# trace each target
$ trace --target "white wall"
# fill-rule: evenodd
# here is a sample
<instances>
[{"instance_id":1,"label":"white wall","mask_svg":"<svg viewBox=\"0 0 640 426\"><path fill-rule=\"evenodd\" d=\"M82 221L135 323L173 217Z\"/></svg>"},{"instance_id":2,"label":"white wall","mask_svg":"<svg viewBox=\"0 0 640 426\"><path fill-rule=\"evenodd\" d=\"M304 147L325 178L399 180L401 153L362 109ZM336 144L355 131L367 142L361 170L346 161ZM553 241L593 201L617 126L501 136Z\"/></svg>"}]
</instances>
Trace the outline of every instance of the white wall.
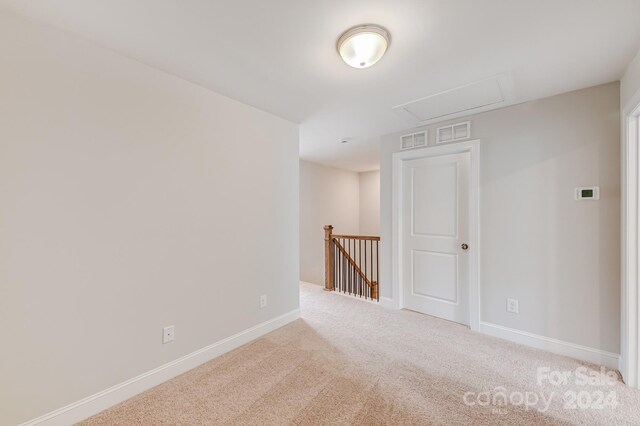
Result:
<instances>
[{"instance_id":1,"label":"white wall","mask_svg":"<svg viewBox=\"0 0 640 426\"><path fill-rule=\"evenodd\" d=\"M612 83L472 116L472 137L481 139L481 319L496 324L619 354L620 284L620 177L619 84ZM391 292L391 154L399 150L400 133L384 137L381 149L381 291L382 297L396 297ZM600 185L602 199L597 202L575 202L573 192L576 186ZM505 304L507 296L520 300L520 315L506 313ZM436 126L430 126L432 144Z\"/></svg>"},{"instance_id":2,"label":"white wall","mask_svg":"<svg viewBox=\"0 0 640 426\"><path fill-rule=\"evenodd\" d=\"M44 26L25 21L0 9L0 128L0 321L3 330L0 354L0 424L17 424L78 400L298 307L298 126ZM162 327L171 324L176 326L176 342L161 345ZM269 295L269 307L258 310L258 299L261 294Z\"/></svg>"},{"instance_id":3,"label":"white wall","mask_svg":"<svg viewBox=\"0 0 640 426\"><path fill-rule=\"evenodd\" d=\"M636 99L636 95L640 92L640 51L629 65L621 81L620 92L620 97L622 110L630 107L632 102L637 104L640 100Z\"/></svg>"},{"instance_id":4,"label":"white wall","mask_svg":"<svg viewBox=\"0 0 640 426\"><path fill-rule=\"evenodd\" d=\"M359 173L359 225L360 235L374 236L378 236L380 231L380 173L377 169L376 171L365 172Z\"/></svg>"},{"instance_id":5,"label":"white wall","mask_svg":"<svg viewBox=\"0 0 640 426\"><path fill-rule=\"evenodd\" d=\"M334 233L345 234L357 234L359 230L359 180L358 173L341 169L331 168L305 161L300 161L300 280L324 286L324 225L334 225Z\"/></svg>"}]
</instances>

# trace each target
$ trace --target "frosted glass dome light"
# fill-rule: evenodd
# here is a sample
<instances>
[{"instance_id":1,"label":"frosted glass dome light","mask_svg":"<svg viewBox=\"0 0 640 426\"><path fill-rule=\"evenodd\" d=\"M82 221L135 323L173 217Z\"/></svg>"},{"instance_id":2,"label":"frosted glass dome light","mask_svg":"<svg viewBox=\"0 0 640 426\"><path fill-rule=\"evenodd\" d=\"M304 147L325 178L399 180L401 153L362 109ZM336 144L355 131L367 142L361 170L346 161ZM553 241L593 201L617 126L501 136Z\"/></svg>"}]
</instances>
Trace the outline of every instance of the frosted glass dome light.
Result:
<instances>
[{"instance_id":1,"label":"frosted glass dome light","mask_svg":"<svg viewBox=\"0 0 640 426\"><path fill-rule=\"evenodd\" d=\"M337 46L338 51L343 60L352 67L361 69L370 67L379 61L385 53L388 47L390 40L389 33L382 27L375 25L361 25L350 29L341 35L338 41Z\"/></svg>"}]
</instances>

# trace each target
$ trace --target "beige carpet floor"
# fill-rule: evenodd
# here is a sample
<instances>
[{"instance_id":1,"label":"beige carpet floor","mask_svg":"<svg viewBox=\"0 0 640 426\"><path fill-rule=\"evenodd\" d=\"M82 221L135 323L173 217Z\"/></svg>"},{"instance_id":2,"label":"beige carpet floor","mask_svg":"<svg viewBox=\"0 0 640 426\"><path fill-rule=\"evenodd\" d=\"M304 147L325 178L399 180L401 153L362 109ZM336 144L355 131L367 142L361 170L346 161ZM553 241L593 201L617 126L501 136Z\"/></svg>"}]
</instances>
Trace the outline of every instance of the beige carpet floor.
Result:
<instances>
[{"instance_id":1,"label":"beige carpet floor","mask_svg":"<svg viewBox=\"0 0 640 426\"><path fill-rule=\"evenodd\" d=\"M640 424L640 391L629 389L618 378L612 383L602 383L598 367L475 333L460 325L413 312L388 310L376 305L325 292L320 287L303 284L301 288L301 319L93 417L81 424L88 425L335 425L347 424L368 425L478 424L483 425L518 424ZM544 377L538 384L538 367L551 371L552 383ZM581 382L584 375L594 375L594 383L585 385Z\"/></svg>"}]
</instances>

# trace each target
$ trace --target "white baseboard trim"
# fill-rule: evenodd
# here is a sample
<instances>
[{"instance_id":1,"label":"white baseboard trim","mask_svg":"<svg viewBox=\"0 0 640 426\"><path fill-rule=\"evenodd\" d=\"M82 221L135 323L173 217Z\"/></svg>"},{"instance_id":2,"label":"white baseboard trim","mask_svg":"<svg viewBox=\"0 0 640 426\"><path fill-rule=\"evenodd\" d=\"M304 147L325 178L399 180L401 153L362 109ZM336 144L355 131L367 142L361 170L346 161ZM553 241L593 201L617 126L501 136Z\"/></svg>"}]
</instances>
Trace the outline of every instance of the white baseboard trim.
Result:
<instances>
[{"instance_id":1,"label":"white baseboard trim","mask_svg":"<svg viewBox=\"0 0 640 426\"><path fill-rule=\"evenodd\" d=\"M386 308L394 309L398 309L394 299L385 297L380 297L380 305Z\"/></svg>"},{"instance_id":2,"label":"white baseboard trim","mask_svg":"<svg viewBox=\"0 0 640 426\"><path fill-rule=\"evenodd\" d=\"M22 424L21 426L43 425L48 426L67 426L87 418L194 368L219 356L296 320L300 317L300 309L290 312L269 320L163 365L126 381L54 411Z\"/></svg>"},{"instance_id":3,"label":"white baseboard trim","mask_svg":"<svg viewBox=\"0 0 640 426\"><path fill-rule=\"evenodd\" d=\"M320 284L304 281L300 281L300 284L311 285L320 287L324 288L324 284Z\"/></svg>"},{"instance_id":4,"label":"white baseboard trim","mask_svg":"<svg viewBox=\"0 0 640 426\"><path fill-rule=\"evenodd\" d=\"M375 304L377 305L395 309L396 307L394 300L389 298L381 297L380 298L379 302L376 302L356 296L338 291L334 291L330 294L335 294L346 297L366 302ZM300 281L301 284L308 285L321 286L317 284L304 281ZM324 288L324 284L320 287Z\"/></svg>"},{"instance_id":5,"label":"white baseboard trim","mask_svg":"<svg viewBox=\"0 0 640 426\"><path fill-rule=\"evenodd\" d=\"M341 292L339 291L334 291L329 293L337 295L351 299L360 301L376 305L380 305L381 304L377 301L370 300L365 298L350 294Z\"/></svg>"},{"instance_id":6,"label":"white baseboard trim","mask_svg":"<svg viewBox=\"0 0 640 426\"><path fill-rule=\"evenodd\" d=\"M487 322L480 322L480 332L506 340L561 355L566 356L600 365L617 370L619 366L620 355L613 353L556 339L551 338Z\"/></svg>"}]
</instances>

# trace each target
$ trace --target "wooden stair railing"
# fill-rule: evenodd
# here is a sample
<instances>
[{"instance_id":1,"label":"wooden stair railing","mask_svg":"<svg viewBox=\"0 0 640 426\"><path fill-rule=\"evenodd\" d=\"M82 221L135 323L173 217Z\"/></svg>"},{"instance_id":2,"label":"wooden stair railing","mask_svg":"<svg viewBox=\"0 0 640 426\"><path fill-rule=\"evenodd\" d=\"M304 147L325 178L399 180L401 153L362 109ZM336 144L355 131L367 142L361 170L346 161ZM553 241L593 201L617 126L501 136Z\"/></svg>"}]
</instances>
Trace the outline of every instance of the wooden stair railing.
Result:
<instances>
[{"instance_id":1,"label":"wooden stair railing","mask_svg":"<svg viewBox=\"0 0 640 426\"><path fill-rule=\"evenodd\" d=\"M333 235L333 226L327 224L324 228L325 234L325 291L339 291L372 300L379 301L379 284L378 251L380 238L376 236Z\"/></svg>"}]
</instances>

